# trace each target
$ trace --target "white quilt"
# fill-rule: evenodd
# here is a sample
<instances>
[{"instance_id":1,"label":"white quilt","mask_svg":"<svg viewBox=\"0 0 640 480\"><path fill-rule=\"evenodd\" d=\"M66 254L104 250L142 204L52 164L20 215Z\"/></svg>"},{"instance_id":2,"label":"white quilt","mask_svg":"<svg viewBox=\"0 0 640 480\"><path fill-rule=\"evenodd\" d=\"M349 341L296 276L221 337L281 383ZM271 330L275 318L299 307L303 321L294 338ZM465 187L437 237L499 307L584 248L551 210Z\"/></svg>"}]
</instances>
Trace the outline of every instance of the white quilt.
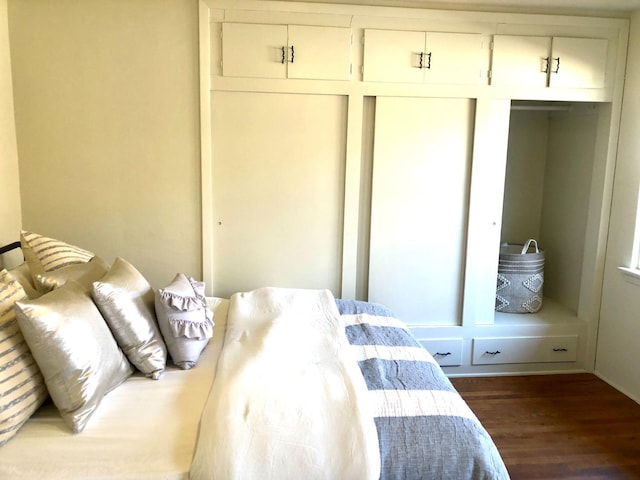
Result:
<instances>
[{"instance_id":1,"label":"white quilt","mask_svg":"<svg viewBox=\"0 0 640 480\"><path fill-rule=\"evenodd\" d=\"M246 293L236 294L231 298L225 339L215 379L201 422L199 437L191 470L192 480L223 479L227 480L350 479L379 479L380 459L376 429L367 399L367 388L357 364L351 353L333 296L327 291L265 288Z\"/></svg>"}]
</instances>

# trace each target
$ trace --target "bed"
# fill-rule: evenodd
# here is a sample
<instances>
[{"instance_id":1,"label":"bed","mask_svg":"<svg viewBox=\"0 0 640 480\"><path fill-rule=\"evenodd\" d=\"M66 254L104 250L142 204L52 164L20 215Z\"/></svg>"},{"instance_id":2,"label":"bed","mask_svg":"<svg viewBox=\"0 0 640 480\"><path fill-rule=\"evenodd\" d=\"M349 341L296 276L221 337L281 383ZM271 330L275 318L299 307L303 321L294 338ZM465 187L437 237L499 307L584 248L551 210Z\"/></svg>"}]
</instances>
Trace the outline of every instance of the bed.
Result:
<instances>
[{"instance_id":1,"label":"bed","mask_svg":"<svg viewBox=\"0 0 640 480\"><path fill-rule=\"evenodd\" d=\"M285 478L404 479L508 479L508 473L492 439L426 350L413 338L405 324L382 305L333 297L329 291L271 288L235 294L229 299L206 297L205 302L215 325L191 368L179 367L168 354L166 366L157 380L133 367L125 379L104 393L80 432L73 433L57 404L48 397L0 448L0 479L209 479ZM45 297L33 283L28 261L6 271L7 278L26 283L34 296ZM16 310L31 302L43 301L26 299Z\"/></svg>"}]
</instances>

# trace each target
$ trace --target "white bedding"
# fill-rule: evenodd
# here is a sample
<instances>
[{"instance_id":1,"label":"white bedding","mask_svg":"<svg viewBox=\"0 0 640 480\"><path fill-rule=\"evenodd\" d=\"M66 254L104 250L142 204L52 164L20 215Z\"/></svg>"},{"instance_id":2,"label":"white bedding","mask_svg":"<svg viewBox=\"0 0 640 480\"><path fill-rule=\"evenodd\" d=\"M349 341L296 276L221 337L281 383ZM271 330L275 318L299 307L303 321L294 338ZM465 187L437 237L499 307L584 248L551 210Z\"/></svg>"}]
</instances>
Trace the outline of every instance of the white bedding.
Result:
<instances>
[{"instance_id":1,"label":"white bedding","mask_svg":"<svg viewBox=\"0 0 640 480\"><path fill-rule=\"evenodd\" d=\"M173 480L189 478L189 472L197 437L201 413L215 375L215 370L224 335L224 327L228 300L208 299L216 319L214 335L195 368L186 371L169 366L160 380L154 381L137 373L105 397L83 432L75 435L71 433L52 404L45 404L21 429L15 437L0 449L0 480L82 479Z\"/></svg>"},{"instance_id":2,"label":"white bedding","mask_svg":"<svg viewBox=\"0 0 640 480\"><path fill-rule=\"evenodd\" d=\"M211 395L204 412L191 478L197 480L222 479L226 480L347 479L379 479L380 461L377 433L367 398L367 387L351 352L333 296L328 291L265 288L234 295L230 301L226 337Z\"/></svg>"}]
</instances>

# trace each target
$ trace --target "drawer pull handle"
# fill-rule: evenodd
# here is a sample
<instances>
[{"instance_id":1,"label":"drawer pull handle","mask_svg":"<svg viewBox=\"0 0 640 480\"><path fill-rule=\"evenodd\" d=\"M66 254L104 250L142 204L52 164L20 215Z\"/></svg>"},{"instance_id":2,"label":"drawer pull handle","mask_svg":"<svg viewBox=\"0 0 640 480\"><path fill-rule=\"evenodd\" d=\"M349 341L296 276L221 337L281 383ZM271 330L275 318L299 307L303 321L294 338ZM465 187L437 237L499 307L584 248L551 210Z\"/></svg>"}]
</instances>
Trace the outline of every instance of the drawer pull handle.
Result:
<instances>
[{"instance_id":1,"label":"drawer pull handle","mask_svg":"<svg viewBox=\"0 0 640 480\"><path fill-rule=\"evenodd\" d=\"M281 64L285 64L286 58L286 53L285 46L282 46L281 49Z\"/></svg>"},{"instance_id":2,"label":"drawer pull handle","mask_svg":"<svg viewBox=\"0 0 640 480\"><path fill-rule=\"evenodd\" d=\"M502 353L498 350L492 352L488 351L485 351L485 354L494 356L495 355Z\"/></svg>"},{"instance_id":3,"label":"drawer pull handle","mask_svg":"<svg viewBox=\"0 0 640 480\"><path fill-rule=\"evenodd\" d=\"M556 352L566 352L569 350L566 348L553 348L553 351Z\"/></svg>"},{"instance_id":4,"label":"drawer pull handle","mask_svg":"<svg viewBox=\"0 0 640 480\"><path fill-rule=\"evenodd\" d=\"M419 52L419 67L417 68L424 69L431 69L431 62L432 52L427 53L423 52ZM425 63L425 59L426 57L426 61Z\"/></svg>"},{"instance_id":5,"label":"drawer pull handle","mask_svg":"<svg viewBox=\"0 0 640 480\"><path fill-rule=\"evenodd\" d=\"M450 352L443 353L441 352L437 352L433 355L441 357L445 357L453 354Z\"/></svg>"}]
</instances>

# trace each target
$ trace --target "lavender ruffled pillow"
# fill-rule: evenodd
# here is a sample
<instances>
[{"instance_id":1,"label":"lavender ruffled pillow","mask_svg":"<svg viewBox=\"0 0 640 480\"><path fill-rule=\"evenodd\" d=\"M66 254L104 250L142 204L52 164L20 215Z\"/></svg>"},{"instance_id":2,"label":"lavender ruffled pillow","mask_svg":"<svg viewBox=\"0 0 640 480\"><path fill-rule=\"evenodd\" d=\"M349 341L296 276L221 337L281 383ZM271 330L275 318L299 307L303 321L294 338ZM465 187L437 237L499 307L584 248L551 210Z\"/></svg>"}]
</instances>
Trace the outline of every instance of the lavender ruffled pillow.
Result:
<instances>
[{"instance_id":1,"label":"lavender ruffled pillow","mask_svg":"<svg viewBox=\"0 0 640 480\"><path fill-rule=\"evenodd\" d=\"M197 362L213 333L214 322L212 312L208 306L204 293L204 284L179 272L168 287L157 290L155 298L155 306L158 323L170 356L174 364L185 370L193 367Z\"/></svg>"}]
</instances>

